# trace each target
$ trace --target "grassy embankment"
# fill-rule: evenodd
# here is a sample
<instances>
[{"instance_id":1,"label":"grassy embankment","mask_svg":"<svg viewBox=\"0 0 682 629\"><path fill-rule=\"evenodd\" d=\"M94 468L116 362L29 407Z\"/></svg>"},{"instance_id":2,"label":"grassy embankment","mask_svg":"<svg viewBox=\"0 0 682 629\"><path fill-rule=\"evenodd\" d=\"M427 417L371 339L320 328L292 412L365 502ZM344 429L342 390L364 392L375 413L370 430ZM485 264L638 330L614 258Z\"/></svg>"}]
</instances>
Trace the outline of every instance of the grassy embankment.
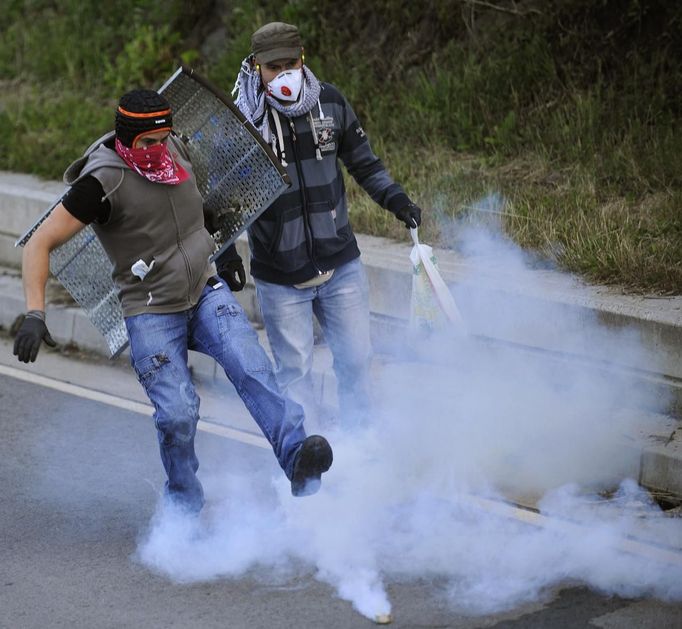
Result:
<instances>
[{"instance_id":1,"label":"grassy embankment","mask_svg":"<svg viewBox=\"0 0 682 629\"><path fill-rule=\"evenodd\" d=\"M633 290L682 294L682 171L679 87L682 83L682 11L675 3L627 0L530 2L418 0L408 6L390 0L364 1L301 0L283 5L270 0L230 3L199 0L193 3L169 2L164 14L149 21L148 1L120 0L114 4L70 0L58 4L37 0L11 3L0 17L0 77L0 168L59 177L65 165L111 124L111 111L117 96L130 86L158 85L181 61L196 67L228 91L254 27L272 18L298 23L306 38L306 61L320 77L341 86L360 117L375 147L395 177L427 212L422 239L447 245L444 226L454 217L491 218L475 208L476 200L495 190L506 200L495 216L509 237L537 254L537 260L579 273L593 281L621 284ZM349 181L355 230L406 239L404 229Z\"/></svg>"}]
</instances>

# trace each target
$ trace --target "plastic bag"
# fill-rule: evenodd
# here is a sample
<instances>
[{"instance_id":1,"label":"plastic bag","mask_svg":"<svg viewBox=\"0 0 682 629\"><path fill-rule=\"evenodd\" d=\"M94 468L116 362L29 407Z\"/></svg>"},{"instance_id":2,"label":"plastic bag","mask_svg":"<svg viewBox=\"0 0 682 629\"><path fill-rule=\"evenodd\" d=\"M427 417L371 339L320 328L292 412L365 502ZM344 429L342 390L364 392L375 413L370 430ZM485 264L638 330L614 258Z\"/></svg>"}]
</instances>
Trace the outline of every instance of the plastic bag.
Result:
<instances>
[{"instance_id":1,"label":"plastic bag","mask_svg":"<svg viewBox=\"0 0 682 629\"><path fill-rule=\"evenodd\" d=\"M414 228L410 230L414 245L409 257L413 265L412 288L410 311L410 327L414 332L424 333L453 327L460 332L465 332L465 327L463 319L452 295L439 273L436 259L430 246L418 242L418 229Z\"/></svg>"}]
</instances>

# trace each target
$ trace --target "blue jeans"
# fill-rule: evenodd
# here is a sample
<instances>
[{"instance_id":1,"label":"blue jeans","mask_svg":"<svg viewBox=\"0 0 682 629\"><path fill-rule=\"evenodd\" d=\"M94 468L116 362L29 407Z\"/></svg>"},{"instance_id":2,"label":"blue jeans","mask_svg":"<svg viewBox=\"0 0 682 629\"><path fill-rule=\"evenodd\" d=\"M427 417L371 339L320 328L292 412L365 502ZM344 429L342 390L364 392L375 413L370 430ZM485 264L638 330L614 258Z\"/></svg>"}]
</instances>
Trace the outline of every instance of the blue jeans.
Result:
<instances>
[{"instance_id":1,"label":"blue jeans","mask_svg":"<svg viewBox=\"0 0 682 629\"><path fill-rule=\"evenodd\" d=\"M168 477L166 489L168 495L191 510L198 511L203 504L203 490L196 475L199 465L194 448L194 440L199 414L199 401L188 368L188 348L209 355L219 363L263 433L272 446L277 460L289 479L292 475L294 458L305 436L303 410L299 405L284 397L278 388L269 358L259 343L257 335L230 290L223 284L220 288L205 287L196 306L185 311L168 314L142 314L129 317L125 320L130 341L131 362L139 379L155 409L154 416L160 447L161 458Z\"/></svg>"},{"instance_id":2,"label":"blue jeans","mask_svg":"<svg viewBox=\"0 0 682 629\"><path fill-rule=\"evenodd\" d=\"M333 367L337 378L339 404L343 424L364 422L369 410L369 369L371 358L369 319L368 285L364 267L358 258L337 268L331 278L320 286L300 289L293 286L279 285L255 279L257 294L268 337L275 360L278 383L285 393L305 408L306 417L316 417L318 412L311 376L313 352L313 314L317 317L334 359Z\"/></svg>"}]
</instances>

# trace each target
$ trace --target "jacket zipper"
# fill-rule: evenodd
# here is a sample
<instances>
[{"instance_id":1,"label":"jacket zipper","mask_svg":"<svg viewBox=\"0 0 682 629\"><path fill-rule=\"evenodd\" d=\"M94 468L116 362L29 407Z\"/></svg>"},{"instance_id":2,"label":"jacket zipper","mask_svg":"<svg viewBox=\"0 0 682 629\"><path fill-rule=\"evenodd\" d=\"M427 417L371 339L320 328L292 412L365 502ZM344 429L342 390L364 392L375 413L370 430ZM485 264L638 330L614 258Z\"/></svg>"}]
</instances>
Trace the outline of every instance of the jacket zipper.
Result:
<instances>
[{"instance_id":1,"label":"jacket zipper","mask_svg":"<svg viewBox=\"0 0 682 629\"><path fill-rule=\"evenodd\" d=\"M307 200L305 192L305 181L303 175L302 168L299 161L296 148L297 138L293 119L288 118L291 131L292 149L294 159L299 180L299 187L302 204L302 212L306 237L306 242L310 259L312 264L319 276L323 272L316 263L314 252L314 241L310 224L307 205Z\"/></svg>"},{"instance_id":2,"label":"jacket zipper","mask_svg":"<svg viewBox=\"0 0 682 629\"><path fill-rule=\"evenodd\" d=\"M179 224L175 208L175 204L169 191L167 193L169 199L176 228L176 242L184 260L188 278L187 295L187 302L191 304L191 288L192 282L191 269L188 256L185 251L180 238Z\"/></svg>"}]
</instances>

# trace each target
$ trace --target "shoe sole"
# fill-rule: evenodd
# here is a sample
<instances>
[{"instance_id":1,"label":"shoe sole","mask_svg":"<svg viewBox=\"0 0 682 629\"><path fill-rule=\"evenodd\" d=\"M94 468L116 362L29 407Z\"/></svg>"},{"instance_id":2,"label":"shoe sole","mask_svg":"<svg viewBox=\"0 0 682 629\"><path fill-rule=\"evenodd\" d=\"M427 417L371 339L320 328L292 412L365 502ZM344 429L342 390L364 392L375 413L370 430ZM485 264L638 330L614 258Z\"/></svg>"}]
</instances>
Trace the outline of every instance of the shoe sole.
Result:
<instances>
[{"instance_id":1,"label":"shoe sole","mask_svg":"<svg viewBox=\"0 0 682 629\"><path fill-rule=\"evenodd\" d=\"M329 470L333 461L333 454L329 443L321 436L314 435L306 438L302 445L296 461L291 486L292 494L298 497L311 495L317 492L321 485L321 474Z\"/></svg>"}]
</instances>

